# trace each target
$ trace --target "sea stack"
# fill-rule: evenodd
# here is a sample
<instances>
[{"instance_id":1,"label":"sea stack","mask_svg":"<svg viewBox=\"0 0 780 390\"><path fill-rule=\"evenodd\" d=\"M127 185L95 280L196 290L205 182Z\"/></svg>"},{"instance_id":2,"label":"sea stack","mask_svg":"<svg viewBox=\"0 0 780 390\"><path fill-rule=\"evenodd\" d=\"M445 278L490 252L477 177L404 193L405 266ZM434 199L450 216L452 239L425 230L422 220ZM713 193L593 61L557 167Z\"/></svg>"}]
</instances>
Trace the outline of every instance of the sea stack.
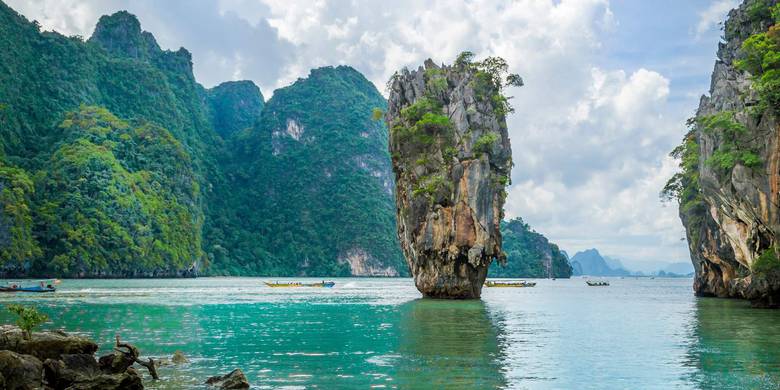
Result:
<instances>
[{"instance_id":1,"label":"sea stack","mask_svg":"<svg viewBox=\"0 0 780 390\"><path fill-rule=\"evenodd\" d=\"M510 180L511 152L505 117L512 109L502 91L505 85L521 86L523 81L516 74L505 77L507 66L503 59L492 57L480 62L472 61L473 54L467 52L460 55L452 66L439 66L429 59L415 71L403 70L395 74L389 82L389 101L385 119L390 132L389 144L395 176L397 225L399 240L417 288L425 297L463 299L479 298L489 266L494 259L502 259L500 226L506 194L505 189Z\"/></svg>"},{"instance_id":2,"label":"sea stack","mask_svg":"<svg viewBox=\"0 0 780 390\"><path fill-rule=\"evenodd\" d=\"M780 64L777 60L777 52L780 48L780 8L777 1L747 0L729 13L724 29L724 42L720 43L708 96L702 96L695 118L690 121L691 128L680 146L671 155L680 159L682 171L673 177L664 189L664 194L679 201L681 218L685 227L691 256L695 270L693 287L696 295L750 299L756 306L769 307L780 306L780 165Z\"/></svg>"}]
</instances>

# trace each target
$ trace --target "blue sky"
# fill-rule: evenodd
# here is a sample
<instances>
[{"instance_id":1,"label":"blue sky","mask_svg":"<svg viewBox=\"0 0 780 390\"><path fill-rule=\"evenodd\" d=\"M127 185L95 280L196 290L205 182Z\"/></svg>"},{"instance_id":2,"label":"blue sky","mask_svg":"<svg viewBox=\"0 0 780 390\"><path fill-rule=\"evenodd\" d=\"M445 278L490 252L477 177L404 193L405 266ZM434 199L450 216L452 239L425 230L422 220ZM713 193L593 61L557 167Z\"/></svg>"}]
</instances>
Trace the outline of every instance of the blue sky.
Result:
<instances>
[{"instance_id":1,"label":"blue sky","mask_svg":"<svg viewBox=\"0 0 780 390\"><path fill-rule=\"evenodd\" d=\"M605 38L605 47L604 66L630 68L646 67L655 70L671 79L674 85L670 99L676 101L686 101L691 93L697 97L708 89L711 69L716 58L717 43L722 33L719 24L723 19L708 19L704 25L706 29L700 30L703 14L710 9L731 9L739 3L735 0L722 1L692 0L684 1L664 0L652 1L613 1L610 6L618 21L618 33ZM720 18L726 15L722 12L715 12Z\"/></svg>"},{"instance_id":2,"label":"blue sky","mask_svg":"<svg viewBox=\"0 0 780 390\"><path fill-rule=\"evenodd\" d=\"M650 270L660 262L689 261L684 233L674 205L662 205L658 199L658 192L677 165L667 155L685 133L684 121L694 113L700 96L707 92L721 30L719 24L736 0L612 0L518 0L511 2L473 0L464 2L400 0L389 3L378 0L202 0L198 1L108 0L11 0L7 2L24 15L64 34L90 36L99 15L125 9L137 15L144 29L153 33L165 49L187 48L192 52L196 77L207 88L225 80L252 79L268 98L272 91L308 74L312 67L345 64L357 68L383 92L386 79L398 68L419 66L428 56L438 62L450 62L460 51L471 50L479 56L498 55L507 59L513 71L523 76L526 86L510 91L517 112L508 120L515 166L506 207L509 218L519 216L570 253L594 247L636 269Z\"/></svg>"}]
</instances>

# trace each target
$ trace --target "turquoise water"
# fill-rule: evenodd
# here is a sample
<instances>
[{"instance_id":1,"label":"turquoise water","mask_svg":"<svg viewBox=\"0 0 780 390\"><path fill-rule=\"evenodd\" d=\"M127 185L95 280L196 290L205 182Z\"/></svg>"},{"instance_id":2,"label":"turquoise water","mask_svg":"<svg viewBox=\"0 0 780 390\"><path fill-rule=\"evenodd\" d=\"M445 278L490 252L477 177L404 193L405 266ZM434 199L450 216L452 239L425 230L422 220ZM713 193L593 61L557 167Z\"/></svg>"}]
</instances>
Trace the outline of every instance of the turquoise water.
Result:
<instances>
[{"instance_id":1,"label":"turquoise water","mask_svg":"<svg viewBox=\"0 0 780 390\"><path fill-rule=\"evenodd\" d=\"M17 302L36 304L53 319L47 326L86 334L101 342L101 352L109 351L115 333L139 346L145 356L168 356L179 349L192 360L187 366L161 368L162 381L145 383L156 389L201 388L206 377L242 368L255 388L457 388L566 389L641 388L645 389L780 388L780 311L752 309L744 302L693 297L690 279L612 279L610 287L587 287L582 279L540 280L535 288L485 288L482 301L443 301L420 299L410 279L338 279L334 289L274 289L263 286L261 278L203 278L171 280L66 280L56 294L24 295L0 295L0 303ZM9 322L12 317L2 311L0 321Z\"/></svg>"}]
</instances>

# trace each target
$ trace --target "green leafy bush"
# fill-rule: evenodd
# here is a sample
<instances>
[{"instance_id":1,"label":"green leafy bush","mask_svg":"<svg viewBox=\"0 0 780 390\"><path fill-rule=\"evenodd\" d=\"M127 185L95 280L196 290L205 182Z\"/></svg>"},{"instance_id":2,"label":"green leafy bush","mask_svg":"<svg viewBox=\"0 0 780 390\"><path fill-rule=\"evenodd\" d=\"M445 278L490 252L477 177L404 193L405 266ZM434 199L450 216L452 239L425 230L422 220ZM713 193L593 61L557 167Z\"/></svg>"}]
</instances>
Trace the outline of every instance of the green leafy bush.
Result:
<instances>
[{"instance_id":1,"label":"green leafy bush","mask_svg":"<svg viewBox=\"0 0 780 390\"><path fill-rule=\"evenodd\" d=\"M458 151L455 147L451 146L448 146L443 150L442 155L445 161L447 161L451 160L457 156Z\"/></svg>"},{"instance_id":2,"label":"green leafy bush","mask_svg":"<svg viewBox=\"0 0 780 390\"><path fill-rule=\"evenodd\" d=\"M700 150L696 137L695 120L691 119L687 122L690 129L684 138L682 144L678 146L671 152L670 156L680 161L679 165L680 171L672 176L665 185L660 194L661 199L665 201L677 200L681 213L685 215L688 230L693 246L698 243L700 228L705 220L706 206L703 199L701 190L699 168Z\"/></svg>"},{"instance_id":3,"label":"green leafy bush","mask_svg":"<svg viewBox=\"0 0 780 390\"><path fill-rule=\"evenodd\" d=\"M778 257L776 248L772 247L765 250L761 253L759 257L755 259L751 267L751 271L760 275L764 275L771 272L780 271L780 260Z\"/></svg>"},{"instance_id":4,"label":"green leafy bush","mask_svg":"<svg viewBox=\"0 0 780 390\"><path fill-rule=\"evenodd\" d=\"M24 332L25 338L29 339L31 338L32 330L44 323L48 320L48 316L39 312L34 306L24 306L16 304L6 306L9 311L17 316L16 325L20 327Z\"/></svg>"},{"instance_id":5,"label":"green leafy bush","mask_svg":"<svg viewBox=\"0 0 780 390\"><path fill-rule=\"evenodd\" d=\"M443 176L437 175L433 175L421 178L420 179L417 186L413 191L413 196L417 197L420 196L424 196L430 199L440 190L445 188L451 185L445 180Z\"/></svg>"},{"instance_id":6,"label":"green leafy bush","mask_svg":"<svg viewBox=\"0 0 780 390\"><path fill-rule=\"evenodd\" d=\"M480 61L473 61L474 55L470 52L463 52L458 57L455 62L456 67L470 67L475 70L472 81L470 83L478 99L489 99L495 114L501 118L515 111L509 101L512 98L503 94L504 90L506 86L523 86L523 80L519 75L508 73L508 64L502 57L488 57Z\"/></svg>"},{"instance_id":7,"label":"green leafy bush","mask_svg":"<svg viewBox=\"0 0 780 390\"><path fill-rule=\"evenodd\" d=\"M382 119L384 115L384 111L381 109L377 107L374 107L372 110L372 120L377 121L381 120Z\"/></svg>"},{"instance_id":8,"label":"green leafy bush","mask_svg":"<svg viewBox=\"0 0 780 390\"><path fill-rule=\"evenodd\" d=\"M426 85L429 92L430 93L435 96L441 95L445 93L448 86L448 82L446 76L442 70L437 68L429 68L425 70Z\"/></svg>"},{"instance_id":9,"label":"green leafy bush","mask_svg":"<svg viewBox=\"0 0 780 390\"><path fill-rule=\"evenodd\" d=\"M780 3L770 7L766 1L759 1L752 4L748 11L751 18L761 20L771 18L776 24L770 26L766 32L758 33L747 38L741 46L742 54L741 58L736 61L735 65L738 69L749 72L753 77L753 85L760 97L758 107L759 112L769 109L775 113L780 105L780 24Z\"/></svg>"},{"instance_id":10,"label":"green leafy bush","mask_svg":"<svg viewBox=\"0 0 780 390\"><path fill-rule=\"evenodd\" d=\"M475 142L473 146L473 150L476 155L480 155L484 153L490 153L494 146L498 141L498 135L494 133L487 133L480 136Z\"/></svg>"},{"instance_id":11,"label":"green leafy bush","mask_svg":"<svg viewBox=\"0 0 780 390\"><path fill-rule=\"evenodd\" d=\"M735 113L732 111L724 111L716 114L699 118L698 123L704 133L720 135L721 141L719 147L706 162L709 165L717 168L724 172L730 171L736 164L740 163L749 168L755 168L760 166L762 162L757 152L751 149L741 141L742 137L747 134L747 128L735 119Z\"/></svg>"},{"instance_id":12,"label":"green leafy bush","mask_svg":"<svg viewBox=\"0 0 780 390\"><path fill-rule=\"evenodd\" d=\"M429 97L421 97L412 104L401 109L400 113L402 118L409 123L415 123L420 120L426 113L441 114L442 112L442 104L434 99Z\"/></svg>"},{"instance_id":13,"label":"green leafy bush","mask_svg":"<svg viewBox=\"0 0 780 390\"><path fill-rule=\"evenodd\" d=\"M443 133L449 131L452 127L452 123L448 117L444 115L437 114L430 112L426 112L419 121L416 122L415 125L418 129L422 129L429 133Z\"/></svg>"},{"instance_id":14,"label":"green leafy bush","mask_svg":"<svg viewBox=\"0 0 780 390\"><path fill-rule=\"evenodd\" d=\"M510 184L510 177L507 175L494 175L492 179L495 186L502 189L508 185Z\"/></svg>"}]
</instances>

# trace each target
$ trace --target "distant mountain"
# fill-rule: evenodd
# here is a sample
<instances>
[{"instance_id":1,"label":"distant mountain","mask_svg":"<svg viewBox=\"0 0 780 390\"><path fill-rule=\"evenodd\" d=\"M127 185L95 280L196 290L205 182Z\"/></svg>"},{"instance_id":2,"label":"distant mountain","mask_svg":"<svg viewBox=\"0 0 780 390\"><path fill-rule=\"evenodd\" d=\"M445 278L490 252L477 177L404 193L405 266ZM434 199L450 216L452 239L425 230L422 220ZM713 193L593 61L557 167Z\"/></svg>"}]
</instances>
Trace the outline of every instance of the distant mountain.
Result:
<instances>
[{"instance_id":1,"label":"distant mountain","mask_svg":"<svg viewBox=\"0 0 780 390\"><path fill-rule=\"evenodd\" d=\"M589 249L584 251L576 253L570 260L575 275L606 276L625 276L630 275L630 272L621 268L613 269L596 249Z\"/></svg>"},{"instance_id":2,"label":"distant mountain","mask_svg":"<svg viewBox=\"0 0 780 390\"><path fill-rule=\"evenodd\" d=\"M684 275L688 275L694 272L693 266L691 262L679 262L675 263L672 263L660 270L668 274Z\"/></svg>"},{"instance_id":3,"label":"distant mountain","mask_svg":"<svg viewBox=\"0 0 780 390\"><path fill-rule=\"evenodd\" d=\"M603 256L603 258L606 263L611 269L615 270L622 269L628 271L629 269L618 259L607 256Z\"/></svg>"},{"instance_id":4,"label":"distant mountain","mask_svg":"<svg viewBox=\"0 0 780 390\"><path fill-rule=\"evenodd\" d=\"M623 259L622 262L624 268L634 273L638 273L645 274L649 275L658 272L673 263L670 261L644 260L637 260Z\"/></svg>"}]
</instances>

